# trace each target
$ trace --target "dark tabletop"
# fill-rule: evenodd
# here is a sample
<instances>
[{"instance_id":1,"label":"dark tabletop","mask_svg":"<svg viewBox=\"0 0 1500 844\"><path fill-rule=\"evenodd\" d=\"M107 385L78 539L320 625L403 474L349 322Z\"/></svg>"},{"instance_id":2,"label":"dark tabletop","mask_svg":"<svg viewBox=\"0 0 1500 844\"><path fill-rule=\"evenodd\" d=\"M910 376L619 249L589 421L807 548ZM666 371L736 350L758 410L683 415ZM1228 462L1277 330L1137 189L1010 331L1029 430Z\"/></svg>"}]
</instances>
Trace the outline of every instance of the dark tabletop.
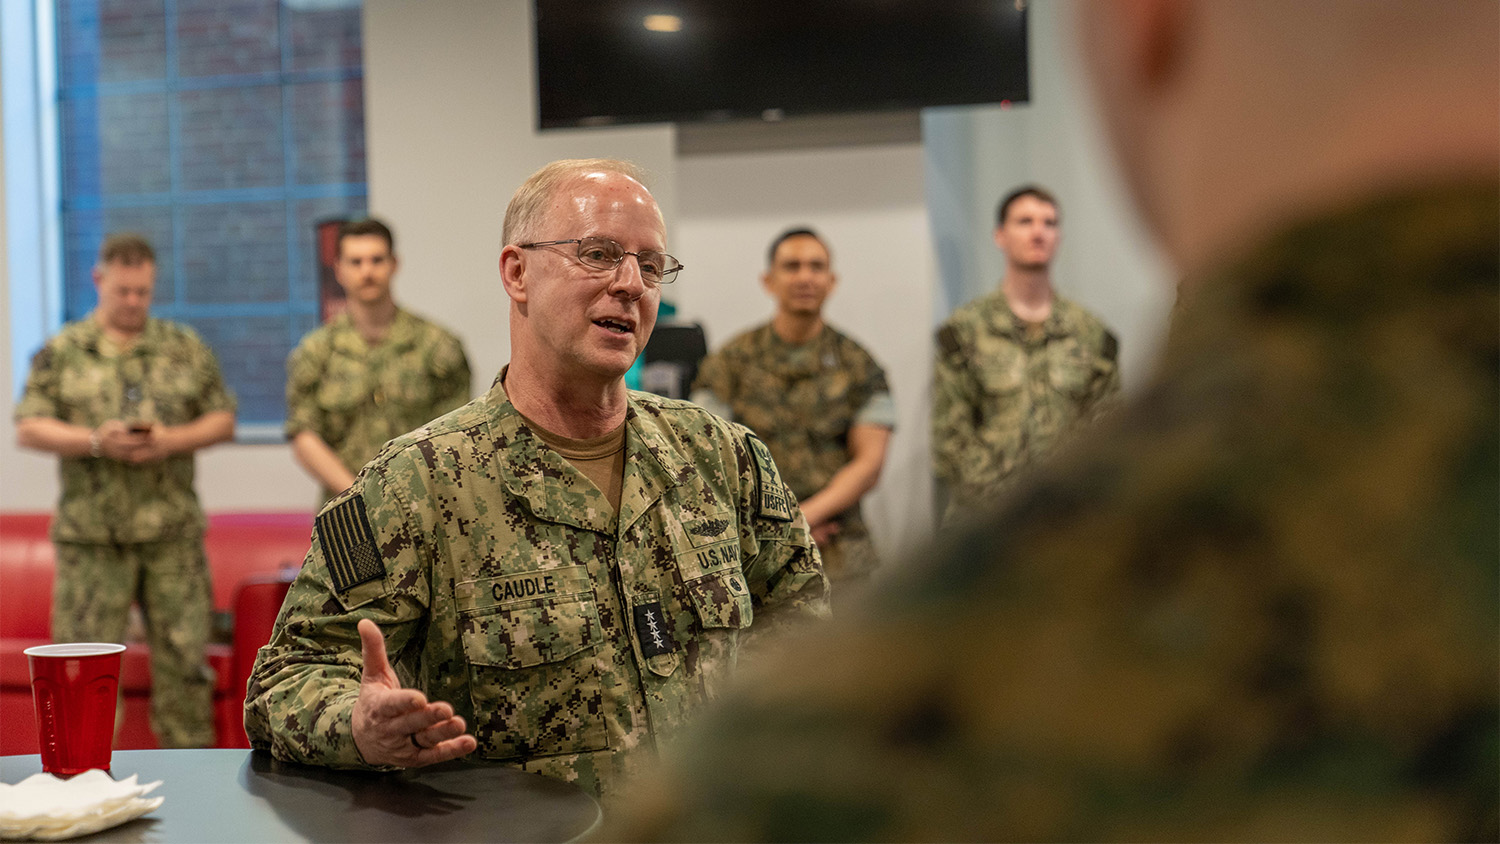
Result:
<instances>
[{"instance_id":1,"label":"dark tabletop","mask_svg":"<svg viewBox=\"0 0 1500 844\"><path fill-rule=\"evenodd\" d=\"M164 803L155 812L115 828L75 840L87 842L247 842L310 841L328 842L457 841L570 841L596 829L601 817L598 801L575 786L509 768L457 762L391 773L339 771L276 761L267 754L243 749L114 751L110 775L119 780L137 773L139 783L163 782L149 797L164 796ZM40 756L0 756L0 781L12 784L41 771Z\"/></svg>"}]
</instances>

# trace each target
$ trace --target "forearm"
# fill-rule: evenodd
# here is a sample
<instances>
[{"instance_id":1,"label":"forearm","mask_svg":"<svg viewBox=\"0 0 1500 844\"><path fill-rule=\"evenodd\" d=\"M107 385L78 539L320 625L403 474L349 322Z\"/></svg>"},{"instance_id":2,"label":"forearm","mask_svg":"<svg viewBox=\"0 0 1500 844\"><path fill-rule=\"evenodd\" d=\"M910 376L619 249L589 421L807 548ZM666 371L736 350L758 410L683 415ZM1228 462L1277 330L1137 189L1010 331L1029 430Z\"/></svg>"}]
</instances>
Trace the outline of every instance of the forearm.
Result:
<instances>
[{"instance_id":1,"label":"forearm","mask_svg":"<svg viewBox=\"0 0 1500 844\"><path fill-rule=\"evenodd\" d=\"M18 445L25 448L48 452L68 457L90 456L93 450L93 428L69 423L51 417L29 417L16 421Z\"/></svg>"},{"instance_id":2,"label":"forearm","mask_svg":"<svg viewBox=\"0 0 1500 844\"><path fill-rule=\"evenodd\" d=\"M171 455L191 453L214 444L232 439L234 434L235 422L234 415L229 411L211 411L183 425L163 426L156 435L165 451Z\"/></svg>"},{"instance_id":3,"label":"forearm","mask_svg":"<svg viewBox=\"0 0 1500 844\"><path fill-rule=\"evenodd\" d=\"M334 767L368 767L355 746L352 730L352 712L358 696L361 667L355 653L302 650L285 646L265 647L258 655L245 700L245 729L252 746L271 751L278 759Z\"/></svg>"},{"instance_id":4,"label":"forearm","mask_svg":"<svg viewBox=\"0 0 1500 844\"><path fill-rule=\"evenodd\" d=\"M300 466L327 489L335 493L341 492L353 484L355 475L340 459L330 446L316 432L305 430L296 434L292 439L291 444L294 457Z\"/></svg>"},{"instance_id":5,"label":"forearm","mask_svg":"<svg viewBox=\"0 0 1500 844\"><path fill-rule=\"evenodd\" d=\"M851 459L835 473L825 486L802 502L801 507L810 527L817 527L835 518L856 505L878 482L883 466L887 442L890 435L890 429L874 426L860 426L851 432Z\"/></svg>"}]
</instances>

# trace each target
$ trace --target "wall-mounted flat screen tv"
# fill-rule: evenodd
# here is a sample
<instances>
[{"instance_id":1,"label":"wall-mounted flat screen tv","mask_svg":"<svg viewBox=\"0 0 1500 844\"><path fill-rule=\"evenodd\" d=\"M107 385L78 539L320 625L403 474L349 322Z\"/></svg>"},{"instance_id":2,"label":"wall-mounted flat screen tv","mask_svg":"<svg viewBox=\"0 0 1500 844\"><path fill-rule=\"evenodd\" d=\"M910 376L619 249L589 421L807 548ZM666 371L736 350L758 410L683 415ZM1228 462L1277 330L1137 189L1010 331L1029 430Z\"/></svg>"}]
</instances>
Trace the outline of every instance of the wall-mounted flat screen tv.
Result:
<instances>
[{"instance_id":1,"label":"wall-mounted flat screen tv","mask_svg":"<svg viewBox=\"0 0 1500 844\"><path fill-rule=\"evenodd\" d=\"M1021 0L658 0L533 0L540 128L638 123L777 119L803 115L911 109L930 106L1028 101L1029 95L1025 1Z\"/></svg>"}]
</instances>

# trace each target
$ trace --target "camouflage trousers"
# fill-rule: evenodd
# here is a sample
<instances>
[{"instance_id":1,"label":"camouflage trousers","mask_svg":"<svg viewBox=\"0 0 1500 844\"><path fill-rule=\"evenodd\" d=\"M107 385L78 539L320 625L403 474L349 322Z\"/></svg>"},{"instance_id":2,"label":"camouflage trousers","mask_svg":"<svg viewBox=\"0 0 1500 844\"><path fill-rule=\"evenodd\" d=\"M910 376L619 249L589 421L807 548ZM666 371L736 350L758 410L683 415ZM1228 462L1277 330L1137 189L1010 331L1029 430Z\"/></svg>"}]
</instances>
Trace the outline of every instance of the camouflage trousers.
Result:
<instances>
[{"instance_id":1,"label":"camouflage trousers","mask_svg":"<svg viewBox=\"0 0 1500 844\"><path fill-rule=\"evenodd\" d=\"M203 659L211 625L212 590L201 537L191 539L127 544L55 543L57 568L51 615L52 639L57 642L84 641L125 642L131 602L139 603L145 620L151 661L151 726L162 748L212 747L215 738L212 707L214 675Z\"/></svg>"}]
</instances>

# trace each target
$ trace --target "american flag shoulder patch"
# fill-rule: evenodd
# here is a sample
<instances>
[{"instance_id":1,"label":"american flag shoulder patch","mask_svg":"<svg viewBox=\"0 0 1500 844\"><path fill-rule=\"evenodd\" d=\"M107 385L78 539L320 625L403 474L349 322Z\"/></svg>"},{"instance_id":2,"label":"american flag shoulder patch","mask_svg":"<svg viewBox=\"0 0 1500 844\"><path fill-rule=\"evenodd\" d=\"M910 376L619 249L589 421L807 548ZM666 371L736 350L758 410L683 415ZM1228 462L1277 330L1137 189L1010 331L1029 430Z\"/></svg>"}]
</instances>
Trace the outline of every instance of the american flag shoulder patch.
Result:
<instances>
[{"instance_id":1,"label":"american flag shoulder patch","mask_svg":"<svg viewBox=\"0 0 1500 844\"><path fill-rule=\"evenodd\" d=\"M377 549L362 497L355 495L321 512L316 521L316 529L335 590L342 593L357 585L383 577L385 573L383 562Z\"/></svg>"}]
</instances>

